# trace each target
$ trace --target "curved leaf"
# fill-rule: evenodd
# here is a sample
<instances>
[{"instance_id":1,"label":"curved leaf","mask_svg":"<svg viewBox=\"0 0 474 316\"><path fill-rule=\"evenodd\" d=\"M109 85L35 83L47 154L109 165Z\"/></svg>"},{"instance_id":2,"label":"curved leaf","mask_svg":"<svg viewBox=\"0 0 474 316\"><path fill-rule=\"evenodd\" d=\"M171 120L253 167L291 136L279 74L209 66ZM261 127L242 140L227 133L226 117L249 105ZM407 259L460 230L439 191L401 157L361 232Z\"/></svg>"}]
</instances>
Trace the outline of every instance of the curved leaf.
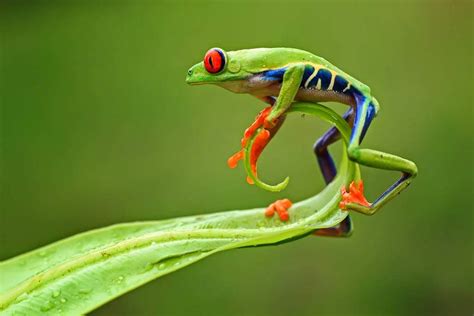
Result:
<instances>
[{"instance_id":1,"label":"curved leaf","mask_svg":"<svg viewBox=\"0 0 474 316\"><path fill-rule=\"evenodd\" d=\"M83 314L151 280L184 267L217 252L241 247L267 245L287 241L304 236L319 228L335 226L347 216L347 212L339 210L340 187L346 184L359 176L358 166L347 159L344 151L338 175L320 194L294 204L290 211L290 221L283 223L276 218L265 218L263 208L225 212L157 221L129 223L116 225L82 233L0 263L0 313L5 314ZM349 134L349 128L344 120L333 111L321 105L300 103L294 105L289 112L301 112L322 117L340 129L346 140Z\"/></svg>"}]
</instances>

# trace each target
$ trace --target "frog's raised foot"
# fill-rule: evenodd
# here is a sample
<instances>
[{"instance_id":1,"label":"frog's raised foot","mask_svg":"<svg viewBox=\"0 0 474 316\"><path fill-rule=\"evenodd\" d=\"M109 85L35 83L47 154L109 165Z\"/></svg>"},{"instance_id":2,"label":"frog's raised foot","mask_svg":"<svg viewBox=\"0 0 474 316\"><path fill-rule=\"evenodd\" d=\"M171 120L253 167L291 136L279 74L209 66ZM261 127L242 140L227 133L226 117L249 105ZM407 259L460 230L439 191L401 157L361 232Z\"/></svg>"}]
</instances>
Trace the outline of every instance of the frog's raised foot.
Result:
<instances>
[{"instance_id":1,"label":"frog's raised foot","mask_svg":"<svg viewBox=\"0 0 474 316\"><path fill-rule=\"evenodd\" d=\"M265 212L265 216L268 217L273 217L275 212L277 213L280 219L280 220L284 222L289 220L289 216L288 209L292 207L292 202L288 199L281 199L283 200L278 200L268 206Z\"/></svg>"},{"instance_id":2,"label":"frog's raised foot","mask_svg":"<svg viewBox=\"0 0 474 316\"><path fill-rule=\"evenodd\" d=\"M354 203L364 206L369 207L370 203L367 200L364 195L364 185L362 180L359 180L357 184L354 180L349 186L349 192L344 185L341 189L342 199L339 205L340 209L347 210L347 204Z\"/></svg>"},{"instance_id":3,"label":"frog's raised foot","mask_svg":"<svg viewBox=\"0 0 474 316\"><path fill-rule=\"evenodd\" d=\"M398 171L402 173L402 177L382 193L372 204L368 203L357 185L347 192L344 188L341 208L371 215L406 188L417 174L417 167L413 162L394 155L362 147L360 145L371 123L376 116L380 107L378 101L372 95L368 86L343 72L323 58L302 50L281 47L248 49L227 52L219 48L212 48L206 53L203 61L196 64L189 69L186 82L193 85L206 84L215 84L233 92L250 94L272 105L259 115L248 131L250 135L254 135L252 148L245 147L244 154L250 152L245 168L251 179L259 187L272 191L280 191L286 186L287 180L273 186L265 184L256 177L256 164L258 156L280 125L286 112L298 103L313 103L333 101L348 105L353 109L343 117L351 127L351 133L347 147L348 159L360 165L386 170ZM325 181L329 184L337 172L334 163L326 147L343 137L332 128L314 146ZM238 153L229 160L230 167L236 166L237 161L245 158L242 153Z\"/></svg>"},{"instance_id":4,"label":"frog's raised foot","mask_svg":"<svg viewBox=\"0 0 474 316\"><path fill-rule=\"evenodd\" d=\"M238 162L245 158L244 148L255 133L258 129L262 127L265 119L271 111L271 106L268 106L260 112L257 116L255 120L244 132L244 136L241 140L241 145L242 149L230 157L227 162L229 167L233 169L233 168L237 167ZM259 157L261 153L270 140L271 136L270 131L263 129L256 136L255 142L251 149L251 167L252 171L256 176L256 164ZM246 178L249 184L254 184L250 178Z\"/></svg>"}]
</instances>

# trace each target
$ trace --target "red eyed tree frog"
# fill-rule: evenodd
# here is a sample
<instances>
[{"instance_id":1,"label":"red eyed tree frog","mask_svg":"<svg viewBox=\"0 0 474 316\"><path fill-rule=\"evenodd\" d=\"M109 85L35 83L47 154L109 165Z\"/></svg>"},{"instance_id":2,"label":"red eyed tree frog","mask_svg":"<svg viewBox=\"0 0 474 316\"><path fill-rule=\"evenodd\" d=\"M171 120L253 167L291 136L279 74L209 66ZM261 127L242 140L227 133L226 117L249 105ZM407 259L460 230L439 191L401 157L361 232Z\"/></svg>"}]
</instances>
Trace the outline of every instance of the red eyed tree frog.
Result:
<instances>
[{"instance_id":1,"label":"red eyed tree frog","mask_svg":"<svg viewBox=\"0 0 474 316\"><path fill-rule=\"evenodd\" d=\"M341 188L342 194L340 208L344 210L353 210L370 216L378 211L381 207L407 187L417 174L417 167L413 162L394 155L370 149L361 148L361 143L369 126L379 109L378 101L371 95L370 88L322 58L305 51L291 48L261 48L232 51L227 52L219 48L212 48L206 53L203 61L191 67L188 72L186 82L192 85L207 84L214 84L236 93L248 93L269 104L259 115L254 123L246 130L242 144L243 146L258 128L263 127L262 132L256 136L251 155L252 171L256 174L256 160L265 146L281 125L284 119L286 110L296 101L313 102L336 101L350 106L343 118L353 127L347 148L348 158L359 164L380 169L392 170L401 172L401 177L372 203L368 202L364 196L362 179L359 183L351 183L348 192L345 187ZM328 151L328 146L340 139L340 135L336 128L332 128L316 141L313 149L326 183L332 182L336 174L335 164ZM318 230L317 235L344 236L350 234L352 227L349 215L343 222L336 227ZM291 201L284 199L271 204L265 214L271 217L275 211L283 222L289 219L287 211L291 206ZM234 167L239 159L243 158L242 150L229 159L229 166Z\"/></svg>"}]
</instances>

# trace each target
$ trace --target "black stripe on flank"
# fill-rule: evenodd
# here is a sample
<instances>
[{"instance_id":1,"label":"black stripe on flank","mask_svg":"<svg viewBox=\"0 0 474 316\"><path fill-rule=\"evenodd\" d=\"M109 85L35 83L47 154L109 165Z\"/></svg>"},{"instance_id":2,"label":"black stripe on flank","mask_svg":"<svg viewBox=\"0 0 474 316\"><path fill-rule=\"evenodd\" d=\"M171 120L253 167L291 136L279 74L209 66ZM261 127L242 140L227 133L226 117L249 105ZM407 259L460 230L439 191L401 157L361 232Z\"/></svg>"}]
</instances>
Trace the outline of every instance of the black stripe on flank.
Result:
<instances>
[{"instance_id":1,"label":"black stripe on flank","mask_svg":"<svg viewBox=\"0 0 474 316\"><path fill-rule=\"evenodd\" d=\"M309 77L313 74L314 70L315 70L313 66L309 65L306 65L305 67L303 77L300 86L303 87Z\"/></svg>"},{"instance_id":2,"label":"black stripe on flank","mask_svg":"<svg viewBox=\"0 0 474 316\"><path fill-rule=\"evenodd\" d=\"M343 90L347 87L348 83L348 81L344 78L338 75L337 74L335 80L334 84L333 89L335 92L343 93ZM346 91L347 93L347 90Z\"/></svg>"}]
</instances>

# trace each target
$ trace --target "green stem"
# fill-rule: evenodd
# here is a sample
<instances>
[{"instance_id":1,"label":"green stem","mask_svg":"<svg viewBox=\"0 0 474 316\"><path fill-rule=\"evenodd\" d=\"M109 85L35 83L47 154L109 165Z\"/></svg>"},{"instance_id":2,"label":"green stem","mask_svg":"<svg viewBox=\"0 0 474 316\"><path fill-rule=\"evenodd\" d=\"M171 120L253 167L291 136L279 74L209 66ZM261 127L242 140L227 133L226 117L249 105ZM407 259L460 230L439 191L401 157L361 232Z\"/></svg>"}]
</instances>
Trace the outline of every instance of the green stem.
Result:
<instances>
[{"instance_id":1,"label":"green stem","mask_svg":"<svg viewBox=\"0 0 474 316\"><path fill-rule=\"evenodd\" d=\"M313 103L297 102L292 105L286 113L303 113L319 117L325 121L334 125L339 130L346 145L348 144L350 135L350 129L345 120L331 109L323 105ZM251 164L250 161L251 149L255 141L256 137L263 128L259 128L255 132L247 143L244 149L245 154L244 167L248 176L254 183L258 187L273 192L278 192L285 189L289 182L289 177L286 177L282 182L275 185L270 185L260 180L258 176L252 172Z\"/></svg>"}]
</instances>

